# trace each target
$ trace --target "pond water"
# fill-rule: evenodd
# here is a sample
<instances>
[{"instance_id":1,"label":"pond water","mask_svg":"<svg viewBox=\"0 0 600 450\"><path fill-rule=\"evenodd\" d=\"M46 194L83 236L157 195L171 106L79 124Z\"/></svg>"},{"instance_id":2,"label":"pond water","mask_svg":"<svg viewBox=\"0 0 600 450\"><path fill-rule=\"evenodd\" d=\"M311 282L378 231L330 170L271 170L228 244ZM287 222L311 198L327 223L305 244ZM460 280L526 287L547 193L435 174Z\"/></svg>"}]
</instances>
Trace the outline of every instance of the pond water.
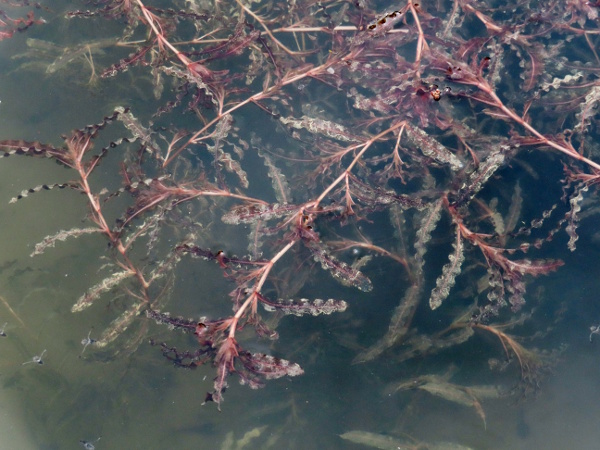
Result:
<instances>
[{"instance_id":1,"label":"pond water","mask_svg":"<svg viewBox=\"0 0 600 450\"><path fill-rule=\"evenodd\" d=\"M247 351L269 354L301 364L304 375L267 381L264 389L249 389L232 376L220 407L205 400L217 372L210 362L191 369L176 366L162 354L160 344L193 351L198 342L193 334L173 330L141 314L105 349L95 345L115 318L127 311L140 295L133 282L108 290L83 312L71 313L72 306L84 293L117 270L115 252L100 233L72 237L32 257L36 244L59 231L91 226L87 196L67 187L32 193L15 203L8 203L23 191L37 186L78 181L75 172L48 159L13 156L0 159L0 324L6 336L0 337L0 449L73 449L93 446L98 449L246 448L329 449L363 448L584 449L598 448L600 404L595 397L600 385L600 335L590 335L590 327L600 324L598 261L600 253L595 192L586 192L576 252L567 250L568 236L562 230L534 257L561 260L566 264L548 275L527 279L527 320L505 330L528 350L539 349L540 367L524 369L499 337L471 324L473 336L442 351L404 358L411 342L394 344L371 361L356 363L355 358L378 341L389 328L390 319L411 284L401 263L378 254L364 269L374 285L369 293L338 282L306 253L288 254L264 291L264 295L345 299L347 311L313 317L271 315L260 307L260 314L279 334L279 340L260 339L249 324L235 336ZM65 18L65 11L96 9L127 2L42 1L42 10L0 1L10 17L22 17L29 10L46 21L0 42L0 140L19 139L61 146L71 130L98 123L120 106L127 106L146 125L155 120L155 137L164 151L174 128L196 130L213 118L187 111L154 120L152 113L184 91L175 81L164 82L165 93L155 98L153 77L144 64L107 79L97 77L102 69L133 52L113 45L123 34L125 19ZM319 177L299 172L313 142L297 138L291 126L283 133L266 108L311 112L337 109L344 120L350 100L325 94L336 85L327 79L321 86L287 86L273 104L249 105L235 113L235 130L228 139L248 142L242 162L251 187L239 188L236 171L221 175L237 192L271 202L275 200L261 148L284 168L298 202L303 201L302 187ZM425 257L422 296L405 338L436 337L477 299L482 304L487 296L475 286L485 278L485 261L474 246L467 253L464 271L440 310L432 311L426 301L453 247L452 221L446 217L432 236L432 245ZM170 215L159 244L145 242L131 247L130 256L149 273L165 261L174 247L188 241L191 228L206 248L222 249L229 255L247 253L251 226L225 224L219 219L234 202L203 199ZM236 282L215 262L183 256L167 278L150 293L161 301L155 307L195 321L231 315L231 297ZM560 157L528 149L497 172L480 195L482 205L492 205L496 195L509 204L517 184L524 204L518 224L526 225L556 202L559 216L569 211L568 203L560 202L563 171ZM399 249L401 241L384 205L365 211L365 221L350 225L332 219L317 229L332 242L361 235L382 248ZM90 179L95 193L114 192L123 186L122 169L134 159L135 149L125 156L111 149ZM174 176L211 170L212 158L184 153ZM106 215L115 224L133 202L126 192L106 202ZM101 130L96 149L129 134L120 123ZM161 8L215 7L192 1L164 1L144 2ZM369 252L355 248L336 253L350 265ZM482 122L481 128L497 135L513 132L504 124ZM285 244L265 234L271 240L263 255L269 259ZM216 60L211 68L237 73L227 60ZM149 34L148 27L140 27L127 40L145 40ZM453 110L460 118L471 105L457 100ZM410 240L420 222L407 212ZM508 312L497 323L521 321L522 316ZM489 400L476 389L482 385L495 391ZM589 50L585 63L598 69L599 63ZM268 53L257 39L251 44L268 59ZM463 160L469 160L466 148L454 140ZM452 12L452 2L439 2L441 11ZM405 185L409 193L417 190L413 178ZM364 57L377 58L386 53L380 49ZM249 84L244 99L256 91L256 85ZM368 180L360 163L354 171ZM591 127L586 139L592 141L597 128ZM443 167L431 171L441 181ZM185 36L195 35L191 24L185 29ZM281 39L290 46L294 39L288 35ZM413 385L395 390L408 379ZM328 7L313 13L326 16ZM385 11L380 3L369 8ZM405 53L414 56L414 44ZM481 23L472 34L483 32Z\"/></svg>"}]
</instances>

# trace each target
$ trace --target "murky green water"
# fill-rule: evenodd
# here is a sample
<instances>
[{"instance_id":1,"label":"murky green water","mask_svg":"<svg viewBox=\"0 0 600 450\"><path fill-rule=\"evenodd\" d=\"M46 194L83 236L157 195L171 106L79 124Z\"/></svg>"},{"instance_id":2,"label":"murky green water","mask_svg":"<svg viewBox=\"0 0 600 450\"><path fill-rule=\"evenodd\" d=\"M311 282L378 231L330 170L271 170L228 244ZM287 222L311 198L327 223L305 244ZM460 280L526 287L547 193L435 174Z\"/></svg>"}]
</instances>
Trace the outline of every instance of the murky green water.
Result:
<instances>
[{"instance_id":1,"label":"murky green water","mask_svg":"<svg viewBox=\"0 0 600 450\"><path fill-rule=\"evenodd\" d=\"M82 449L82 440L100 449L245 448L331 449L367 448L341 439L340 435L351 430L363 430L413 442L450 442L478 449L596 449L600 406L595 397L600 381L600 337L589 342L589 327L600 322L598 262L600 247L593 216L582 222L577 253L567 252L563 235L548 247L549 255L567 262L558 272L532 283L527 290L541 298L535 321L520 328L524 336L553 326L545 337L525 346L547 349L565 348L551 374L543 377L536 397L507 396L482 402L485 424L477 408L459 405L414 389L390 394L389 386L421 373L441 373L452 367L454 383L469 385L503 384L508 386L520 376L515 363L504 372L491 375L484 362L491 357L502 359L505 353L497 339L483 333L434 360L417 358L399 363L393 351L367 364L351 364L355 355L385 333L391 313L408 286L389 261L378 260L370 267L374 290L366 294L341 286L324 273L312 274L301 290L301 296L343 298L351 305L347 313L311 318L284 317L277 328L281 338L273 343L255 339L249 331L244 335L250 350L273 354L300 363L306 373L300 377L269 381L264 389L252 390L232 379L219 412L214 404L202 404L213 383L214 368L203 366L191 371L174 367L149 340L182 348L194 348L194 338L140 317L116 347L103 351L81 343L87 336L96 340L104 328L131 303L131 298L117 289L80 314L71 313L71 307L86 290L109 274L110 253L103 239L93 235L60 242L40 256L30 257L36 243L62 229L84 226L88 210L84 197L67 189L36 193L12 205L8 202L25 188L68 181L72 173L48 160L13 157L0 160L0 325L7 324L0 340L0 449ZM154 109L151 81L134 68L116 80L94 79L89 60L81 56L53 73L45 70L63 51L26 40L37 39L63 46L120 34L120 25L114 21L63 20L60 13L81 2L55 2L52 10L40 12L49 22L0 43L0 139L26 139L61 145L60 135L98 121L119 105L129 105L141 116ZM166 309L184 317L228 314L231 306L227 293L232 287L215 264L189 259L176 269L176 282ZM243 251L245 242L236 229L206 222L206 232L213 246ZM527 180L524 168L513 168L504 175L522 179L529 201L545 202L559 187L544 189L544 180ZM440 319L424 308L415 315L415 329L434 329ZM260 132L264 124L251 113L239 115L238 124ZM378 243L390 242L392 232L387 224L382 230L368 230ZM119 188L120 174L107 171L97 183ZM91 53L97 61L114 60L115 55L100 46ZM249 174L265 170L255 156L248 156ZM438 267L430 267L432 281L447 257L442 250ZM262 179L252 186L254 196L269 185ZM548 162L551 177L560 177L560 167ZM566 309L556 324L553 317L563 301ZM277 146L282 137L264 132ZM194 119L187 116L181 120L194 127ZM141 336L134 348L121 349ZM109 128L105 139L117 138ZM41 355L42 365L32 359ZM182 237L173 235L173 245ZM119 49L117 58L127 55Z\"/></svg>"}]
</instances>

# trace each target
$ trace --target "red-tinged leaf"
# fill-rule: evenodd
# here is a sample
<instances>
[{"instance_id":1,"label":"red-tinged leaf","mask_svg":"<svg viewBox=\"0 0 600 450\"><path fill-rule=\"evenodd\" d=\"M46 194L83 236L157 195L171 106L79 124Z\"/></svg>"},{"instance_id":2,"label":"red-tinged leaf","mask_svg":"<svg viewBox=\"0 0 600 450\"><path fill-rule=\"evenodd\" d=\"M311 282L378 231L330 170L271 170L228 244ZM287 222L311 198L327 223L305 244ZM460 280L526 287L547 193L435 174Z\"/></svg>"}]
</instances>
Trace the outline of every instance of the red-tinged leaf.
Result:
<instances>
[{"instance_id":1,"label":"red-tinged leaf","mask_svg":"<svg viewBox=\"0 0 600 450\"><path fill-rule=\"evenodd\" d=\"M17 32L23 32L35 24L42 24L46 22L42 19L35 19L33 11L29 11L26 17L18 18L14 19L8 16L4 11L0 11L0 41L6 39L10 38ZM17 5L21 7L26 5Z\"/></svg>"},{"instance_id":2,"label":"red-tinged leaf","mask_svg":"<svg viewBox=\"0 0 600 450\"><path fill-rule=\"evenodd\" d=\"M544 61L538 52L543 51L543 46L540 50L541 45L534 48L528 49L527 52L529 59L529 63L521 63L525 65L525 69L524 77L525 81L523 87L524 91L529 91L535 87L540 76L544 72L545 66Z\"/></svg>"},{"instance_id":3,"label":"red-tinged leaf","mask_svg":"<svg viewBox=\"0 0 600 450\"><path fill-rule=\"evenodd\" d=\"M239 356L237 340L231 337L227 337L221 344L215 358L215 365L217 368L217 375L214 380L214 390L212 394L212 401L216 402L219 406L223 399L222 395L227 386L227 377L233 372L235 372L234 361L235 363L235 358Z\"/></svg>"},{"instance_id":4,"label":"red-tinged leaf","mask_svg":"<svg viewBox=\"0 0 600 450\"><path fill-rule=\"evenodd\" d=\"M521 274L526 274L534 276L544 275L556 270L565 263L560 260L531 260L527 259L517 260L513 260L505 259L506 268L511 271L517 272Z\"/></svg>"}]
</instances>

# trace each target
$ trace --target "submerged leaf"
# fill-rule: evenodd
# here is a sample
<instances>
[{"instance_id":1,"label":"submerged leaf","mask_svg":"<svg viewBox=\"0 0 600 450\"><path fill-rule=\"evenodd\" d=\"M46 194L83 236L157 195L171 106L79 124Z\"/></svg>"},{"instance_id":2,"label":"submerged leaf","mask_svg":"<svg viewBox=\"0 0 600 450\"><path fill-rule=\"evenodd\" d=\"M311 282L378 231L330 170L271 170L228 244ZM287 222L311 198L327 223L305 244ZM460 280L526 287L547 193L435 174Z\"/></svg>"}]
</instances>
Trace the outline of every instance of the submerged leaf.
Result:
<instances>
[{"instance_id":1,"label":"submerged leaf","mask_svg":"<svg viewBox=\"0 0 600 450\"><path fill-rule=\"evenodd\" d=\"M464 260L464 248L460 232L457 226L456 235L456 240L453 245L454 252L449 255L449 261L443 268L442 273L438 278L436 282L436 286L432 291L429 303L432 310L437 309L448 296L451 288L455 283L455 278L461 271L461 267Z\"/></svg>"},{"instance_id":2,"label":"submerged leaf","mask_svg":"<svg viewBox=\"0 0 600 450\"><path fill-rule=\"evenodd\" d=\"M307 314L315 316L322 314L328 315L337 312L341 312L345 311L347 307L347 303L342 300L329 299L327 300L317 299L311 302L310 300L304 298L296 301L292 300L285 301L281 299L276 303L266 301L266 299L262 299L264 307L267 311L280 311L286 314L300 316Z\"/></svg>"},{"instance_id":3,"label":"submerged leaf","mask_svg":"<svg viewBox=\"0 0 600 450\"><path fill-rule=\"evenodd\" d=\"M451 152L443 145L423 130L414 126L407 124L405 129L407 137L414 145L418 146L423 154L428 157L439 163L446 164L450 166L454 170L459 170L463 168L464 164L456 155Z\"/></svg>"},{"instance_id":4,"label":"submerged leaf","mask_svg":"<svg viewBox=\"0 0 600 450\"><path fill-rule=\"evenodd\" d=\"M62 230L57 233L53 235L46 236L43 241L40 242L35 245L35 250L31 253L31 257L42 254L46 248L50 247L54 247L57 241L64 241L69 238L77 238L85 234L98 233L102 231L98 228L90 227L88 228L74 228L70 230Z\"/></svg>"},{"instance_id":5,"label":"submerged leaf","mask_svg":"<svg viewBox=\"0 0 600 450\"><path fill-rule=\"evenodd\" d=\"M120 272L117 272L106 278L96 285L89 289L87 293L80 297L76 303L72 306L71 311L74 312L79 312L90 306L102 294L109 291L121 283L122 281L135 275L135 273L131 271L124 271Z\"/></svg>"},{"instance_id":6,"label":"submerged leaf","mask_svg":"<svg viewBox=\"0 0 600 450\"><path fill-rule=\"evenodd\" d=\"M390 387L387 391L392 393L403 390L418 389L426 391L433 395L458 404L474 408L486 427L486 417L479 399L490 398L499 398L502 394L500 387L487 385L483 386L462 386L447 382L445 378L434 375L424 375L403 382L395 386Z\"/></svg>"},{"instance_id":7,"label":"submerged leaf","mask_svg":"<svg viewBox=\"0 0 600 450\"><path fill-rule=\"evenodd\" d=\"M364 292L368 292L372 290L372 284L369 278L365 276L362 272L343 262L331 255L324 243L311 241L306 245L310 249L315 261L320 262L323 269L329 271L333 277L345 285L354 287Z\"/></svg>"},{"instance_id":8,"label":"submerged leaf","mask_svg":"<svg viewBox=\"0 0 600 450\"><path fill-rule=\"evenodd\" d=\"M353 430L340 435L341 438L350 442L382 450L415 450L419 449L436 450L472 450L471 448L458 444L447 442L432 443L422 442L417 443L411 440L394 437L360 430Z\"/></svg>"}]
</instances>

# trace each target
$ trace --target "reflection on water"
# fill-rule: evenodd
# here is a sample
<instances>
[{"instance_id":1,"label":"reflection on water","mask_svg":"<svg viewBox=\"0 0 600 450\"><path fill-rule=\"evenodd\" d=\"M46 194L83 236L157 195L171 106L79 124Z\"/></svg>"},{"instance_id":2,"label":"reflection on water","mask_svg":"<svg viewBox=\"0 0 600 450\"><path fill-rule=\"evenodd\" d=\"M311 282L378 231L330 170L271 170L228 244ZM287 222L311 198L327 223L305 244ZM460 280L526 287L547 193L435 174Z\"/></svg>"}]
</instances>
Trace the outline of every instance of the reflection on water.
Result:
<instances>
[{"instance_id":1,"label":"reflection on water","mask_svg":"<svg viewBox=\"0 0 600 450\"><path fill-rule=\"evenodd\" d=\"M216 373L211 364L192 364L206 355L187 355L183 363L164 348L193 351L199 339L143 317L119 329L119 344L102 346L105 331L142 296L130 286L108 290L92 307L73 315L71 308L80 296L126 265L116 266L115 250L95 233L85 233L48 247L41 255L30 257L38 243L57 232L90 225L88 200L70 188L45 189L74 176L72 171L43 159L11 157L0 160L0 348L0 402L3 406L0 448L38 449L101 448L167 449L172 448L408 448L473 449L597 448L600 407L594 396L600 382L600 339L589 340L590 327L600 323L595 265L599 255L593 194L585 192L587 215L582 217L575 254L567 250L568 235L544 240L543 258L562 259L566 264L548 277L527 281L527 308L489 324L471 321L489 285L515 287L473 258L464 266L466 280L458 277L449 297L433 294L443 307L433 313L426 301L440 273L452 273L447 254L461 253L451 231L459 219L446 217L433 233L427 255L408 243L431 210L390 208L384 202L364 211L369 220L346 224L319 223L341 265L321 254L290 250L263 290L266 297L346 299L348 311L312 317L265 315L265 325L279 332L279 340L258 339L251 325L235 334L246 350L300 363L305 375L268 381L264 389L252 390L231 377L220 410L206 399ZM48 21L0 42L0 139L23 139L61 146L60 135L96 122L126 104L147 124L157 107L158 75L134 66L115 80L100 78L100 70L129 55L146 36L138 30L124 45L122 20L65 20L61 12L88 7L86 2L63 1L36 12ZM231 126L231 136L258 152L244 155L243 171L228 159L230 171L214 177L243 186L245 172L251 187L232 191L287 204L287 196L313 194L307 185L323 176L294 173L311 154L301 146L321 145L331 154L364 138L356 130L306 118L328 109L349 108L346 98L321 98L325 86L335 90L335 79L319 75L323 86L282 89L276 107L290 106L297 120L284 118L285 132L281 132L271 105L256 103L264 118L242 111ZM192 206L171 205L164 210L169 235L132 246L129 254L151 274L160 257L193 236L213 249L225 249L210 261L173 256L173 276L147 290L163 302L155 308L210 325L210 318L230 316L234 274L221 269L236 254L271 252L246 239L254 225L225 226L220 216L233 206L224 200L200 200ZM526 152L496 172L471 209L481 236L498 233L497 244L519 246L519 228L540 216L561 194L561 184L546 182L564 177L559 160ZM441 133L437 139L464 151L433 168L426 181L385 174L392 187L421 195L441 195L446 163L458 170L473 150ZM121 163L134 165L135 152L114 155L109 150L97 170L94 189L115 192L122 187ZM181 176L211 170L212 159L191 153L173 172ZM365 166L356 168L356 202L374 200L365 183L380 175ZM167 146L170 123L164 122L150 136L137 136L149 148ZM209 100L171 81L163 84L200 109ZM105 208L115 224L130 204L117 194ZM415 121L402 127L415 149L428 146ZM176 126L195 130L209 119L187 112ZM279 57L255 35L253 41L266 66ZM439 108L461 118L475 96ZM124 135L109 125L102 133L97 150ZM484 121L477 124L490 133L507 134L506 125ZM338 3L306 12L306 16L331 17ZM365 63L389 55L389 47L372 47ZM365 268L373 287L343 272ZM202 11L214 7L195 0L173 4ZM479 14L474 34L496 29ZM398 319L400 299L413 310L406 322ZM374 113L359 117L363 125L379 116L384 106L373 104ZM356 88L348 98L357 104L369 101ZM389 161L377 153L368 163L380 168ZM511 80L497 82L510 98ZM409 163L416 167L430 161L420 155ZM359 14L342 8L338 20ZM301 132L316 129L322 136L309 138ZM439 8L451 14L453 1ZM287 182L298 189L292 194L284 189ZM281 229L264 231L271 240ZM552 231L552 225L541 224L544 234ZM414 89L429 100L430 91ZM383 39L388 28L372 35ZM164 8L174 2L152 2ZM559 215L570 211L561 203ZM446 189L461 190L447 181ZM100 2L114 6L130 2ZM296 89L307 97L295 99ZM422 275L424 288L414 281ZM25 198L9 205L18 194ZM477 247L464 252L471 258ZM436 39L447 38L440 29Z\"/></svg>"}]
</instances>

